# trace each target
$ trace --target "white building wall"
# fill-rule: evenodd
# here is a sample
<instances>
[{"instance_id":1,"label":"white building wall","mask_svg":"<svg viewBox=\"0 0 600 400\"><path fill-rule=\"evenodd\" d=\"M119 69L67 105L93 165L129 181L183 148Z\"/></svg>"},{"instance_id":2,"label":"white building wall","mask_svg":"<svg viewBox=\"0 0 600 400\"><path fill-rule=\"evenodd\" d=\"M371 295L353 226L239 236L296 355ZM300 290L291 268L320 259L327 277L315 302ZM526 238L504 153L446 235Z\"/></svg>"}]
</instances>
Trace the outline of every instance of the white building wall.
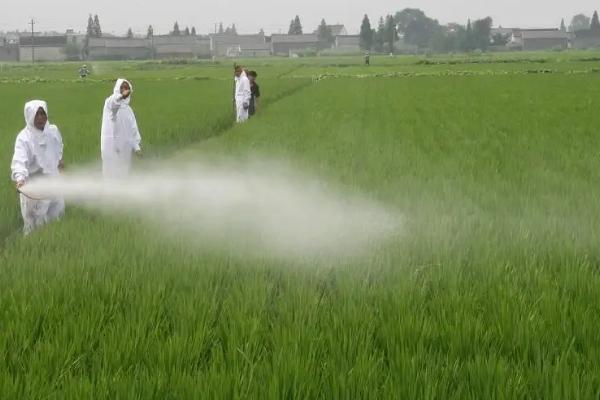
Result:
<instances>
[{"instance_id":1,"label":"white building wall","mask_svg":"<svg viewBox=\"0 0 600 400\"><path fill-rule=\"evenodd\" d=\"M66 60L66 55L63 47L35 47L35 61L53 61L58 62ZM27 62L32 60L32 46L21 46L19 49L19 60L22 62Z\"/></svg>"}]
</instances>

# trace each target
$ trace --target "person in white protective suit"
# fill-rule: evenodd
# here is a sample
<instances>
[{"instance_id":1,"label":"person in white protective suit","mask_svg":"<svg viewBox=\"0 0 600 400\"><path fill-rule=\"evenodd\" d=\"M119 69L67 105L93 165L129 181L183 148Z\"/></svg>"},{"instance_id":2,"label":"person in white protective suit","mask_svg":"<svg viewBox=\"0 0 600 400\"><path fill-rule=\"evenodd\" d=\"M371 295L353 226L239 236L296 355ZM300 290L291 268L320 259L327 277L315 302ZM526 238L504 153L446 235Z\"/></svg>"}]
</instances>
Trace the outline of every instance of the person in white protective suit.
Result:
<instances>
[{"instance_id":1,"label":"person in white protective suit","mask_svg":"<svg viewBox=\"0 0 600 400\"><path fill-rule=\"evenodd\" d=\"M101 137L101 153L103 165L103 174L105 178L124 178L129 174L131 167L133 153L141 154L141 137L135 116L130 104L131 96L133 88L130 82L124 79L118 79L114 87L113 95L107 98L104 105L102 122Z\"/></svg>"},{"instance_id":2,"label":"person in white protective suit","mask_svg":"<svg viewBox=\"0 0 600 400\"><path fill-rule=\"evenodd\" d=\"M60 130L54 125L48 123L48 108L45 101L35 100L25 104L24 112L26 127L18 134L15 145L14 154L11 165L11 176L19 191L30 181L59 175L64 168L63 157L63 143ZM24 222L24 234L28 235L36 229L50 222L60 219L64 213L65 205L64 200L60 198L46 199L35 199L20 193L20 199L21 211Z\"/></svg>"},{"instance_id":3,"label":"person in white protective suit","mask_svg":"<svg viewBox=\"0 0 600 400\"><path fill-rule=\"evenodd\" d=\"M238 124L248 120L251 97L251 85L246 73L241 66L236 66L235 71L235 88L234 99Z\"/></svg>"}]
</instances>

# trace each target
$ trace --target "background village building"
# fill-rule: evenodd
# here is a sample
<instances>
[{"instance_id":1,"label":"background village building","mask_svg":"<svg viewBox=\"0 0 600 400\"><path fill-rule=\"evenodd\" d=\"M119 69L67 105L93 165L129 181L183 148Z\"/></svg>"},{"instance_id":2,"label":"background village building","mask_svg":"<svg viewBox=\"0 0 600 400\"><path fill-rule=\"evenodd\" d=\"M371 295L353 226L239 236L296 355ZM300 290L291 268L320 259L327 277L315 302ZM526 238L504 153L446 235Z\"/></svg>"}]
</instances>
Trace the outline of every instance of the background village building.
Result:
<instances>
[{"instance_id":1,"label":"background village building","mask_svg":"<svg viewBox=\"0 0 600 400\"><path fill-rule=\"evenodd\" d=\"M337 24L339 25L329 25L329 27L331 30L333 37L340 36L347 36L348 34L348 32L345 26L343 25Z\"/></svg>"},{"instance_id":2,"label":"background village building","mask_svg":"<svg viewBox=\"0 0 600 400\"><path fill-rule=\"evenodd\" d=\"M569 42L570 36L567 32L563 32L557 29L555 30L525 30L521 31L522 49L525 51L552 50L563 50L569 48Z\"/></svg>"},{"instance_id":3,"label":"background village building","mask_svg":"<svg viewBox=\"0 0 600 400\"><path fill-rule=\"evenodd\" d=\"M36 61L55 62L65 61L67 58L66 52L67 44L67 35L47 36L36 36L32 37L28 35L19 37L19 61L31 62L34 56Z\"/></svg>"},{"instance_id":4,"label":"background village building","mask_svg":"<svg viewBox=\"0 0 600 400\"><path fill-rule=\"evenodd\" d=\"M152 55L148 39L129 38L117 37L102 37L98 38L92 37L88 39L87 52L87 58L91 60L135 60L150 59Z\"/></svg>"},{"instance_id":5,"label":"background village building","mask_svg":"<svg viewBox=\"0 0 600 400\"><path fill-rule=\"evenodd\" d=\"M347 29L346 29L345 25L341 24L337 24L335 25L327 25L327 28L329 28L331 32L333 37L340 36L344 36L348 35ZM318 34L319 30L319 28L318 28L312 33L317 34Z\"/></svg>"},{"instance_id":6,"label":"background village building","mask_svg":"<svg viewBox=\"0 0 600 400\"><path fill-rule=\"evenodd\" d=\"M264 34L261 33L253 35L216 34L210 35L210 49L213 56L220 57L266 57L271 54L271 50L270 46L267 42Z\"/></svg>"},{"instance_id":7,"label":"background village building","mask_svg":"<svg viewBox=\"0 0 600 400\"><path fill-rule=\"evenodd\" d=\"M558 29L550 28L552 29L514 29L507 47L514 50L534 51L545 50L566 49L570 47L570 41L571 35Z\"/></svg>"},{"instance_id":8,"label":"background village building","mask_svg":"<svg viewBox=\"0 0 600 400\"><path fill-rule=\"evenodd\" d=\"M316 51L319 45L319 40L317 34L290 35L278 34L276 35L272 35L271 40L271 50L273 55L291 56L292 55L307 51Z\"/></svg>"},{"instance_id":9,"label":"background village building","mask_svg":"<svg viewBox=\"0 0 600 400\"><path fill-rule=\"evenodd\" d=\"M361 52L360 43L360 35L339 35L335 37L334 52L340 54L353 54Z\"/></svg>"},{"instance_id":10,"label":"background village building","mask_svg":"<svg viewBox=\"0 0 600 400\"><path fill-rule=\"evenodd\" d=\"M180 59L207 58L211 58L211 43L210 38L199 36L166 36L154 36L150 39L148 39L154 58L161 59L169 59L176 58Z\"/></svg>"},{"instance_id":11,"label":"background village building","mask_svg":"<svg viewBox=\"0 0 600 400\"><path fill-rule=\"evenodd\" d=\"M9 38L5 37L0 39L0 62L15 62L19 60L19 46L17 41L11 42Z\"/></svg>"}]
</instances>

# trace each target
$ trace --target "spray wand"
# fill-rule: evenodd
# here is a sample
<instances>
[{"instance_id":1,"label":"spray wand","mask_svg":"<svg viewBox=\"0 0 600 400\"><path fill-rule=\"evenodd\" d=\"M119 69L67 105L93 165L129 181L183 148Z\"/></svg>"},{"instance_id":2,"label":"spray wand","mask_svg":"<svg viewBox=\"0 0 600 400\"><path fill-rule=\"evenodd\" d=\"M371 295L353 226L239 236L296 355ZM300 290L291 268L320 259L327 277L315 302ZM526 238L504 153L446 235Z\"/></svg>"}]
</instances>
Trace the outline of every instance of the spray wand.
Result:
<instances>
[{"instance_id":1,"label":"spray wand","mask_svg":"<svg viewBox=\"0 0 600 400\"><path fill-rule=\"evenodd\" d=\"M46 200L48 199L41 198L37 198L30 195L29 195L22 190L22 188L17 188L16 191L20 194L31 200L37 201L41 201Z\"/></svg>"}]
</instances>

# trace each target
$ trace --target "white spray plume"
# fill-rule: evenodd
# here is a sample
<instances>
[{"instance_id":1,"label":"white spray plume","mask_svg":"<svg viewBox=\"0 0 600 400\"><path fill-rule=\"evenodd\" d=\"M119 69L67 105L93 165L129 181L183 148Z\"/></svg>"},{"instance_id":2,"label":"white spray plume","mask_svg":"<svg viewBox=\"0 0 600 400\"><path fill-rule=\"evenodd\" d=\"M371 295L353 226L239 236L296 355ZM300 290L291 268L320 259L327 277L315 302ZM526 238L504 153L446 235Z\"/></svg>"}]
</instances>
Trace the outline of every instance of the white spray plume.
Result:
<instances>
[{"instance_id":1,"label":"white spray plume","mask_svg":"<svg viewBox=\"0 0 600 400\"><path fill-rule=\"evenodd\" d=\"M401 219L397 214L374 202L359 196L346 194L328 188L321 182L288 172L283 172L280 165L255 165L207 167L199 164L173 165L155 164L123 180L106 180L94 173L83 172L30 182L25 188L28 195L38 197L64 197L67 202L113 214L137 216L158 226L164 234L187 237L194 243L223 248L242 255L269 256L294 260L306 258L330 258L343 259L367 254L397 234L401 226Z\"/></svg>"}]
</instances>

